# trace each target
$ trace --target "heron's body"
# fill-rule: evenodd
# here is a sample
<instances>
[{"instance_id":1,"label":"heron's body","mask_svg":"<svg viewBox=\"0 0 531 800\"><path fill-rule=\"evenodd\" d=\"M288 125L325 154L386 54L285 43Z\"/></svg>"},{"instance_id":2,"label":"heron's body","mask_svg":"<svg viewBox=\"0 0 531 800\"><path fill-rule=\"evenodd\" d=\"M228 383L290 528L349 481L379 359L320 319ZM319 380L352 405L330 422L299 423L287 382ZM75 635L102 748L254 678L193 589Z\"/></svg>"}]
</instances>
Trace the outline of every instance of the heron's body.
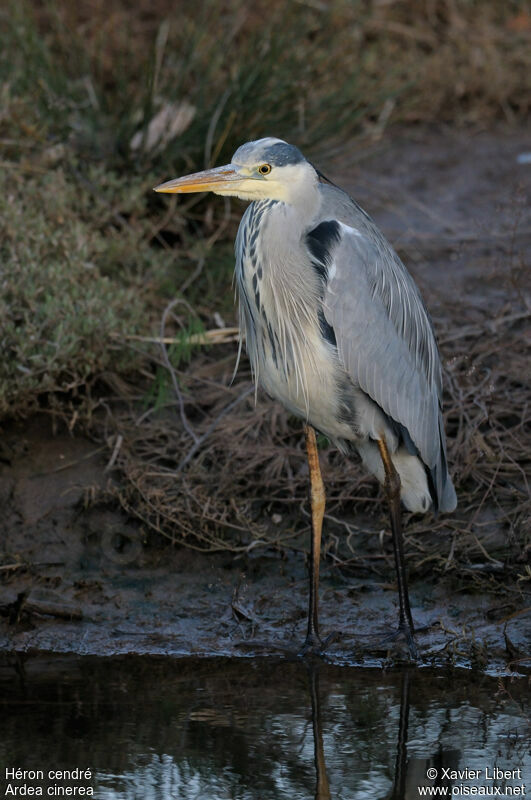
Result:
<instances>
[{"instance_id":1,"label":"heron's body","mask_svg":"<svg viewBox=\"0 0 531 800\"><path fill-rule=\"evenodd\" d=\"M236 243L236 275L240 296L240 316L255 377L268 394L323 433L344 453L354 445L366 466L383 484L384 472L376 442L384 435L401 480L402 501L409 510L423 513L431 506L444 512L455 509L455 493L448 474L440 406L441 367L432 327L416 286L399 258L367 215L341 189L320 181L316 171L313 185L300 195L298 204L276 200L261 200L251 203L241 222ZM382 342L382 322L387 334ZM380 356L379 368L374 355Z\"/></svg>"},{"instance_id":2,"label":"heron's body","mask_svg":"<svg viewBox=\"0 0 531 800\"><path fill-rule=\"evenodd\" d=\"M312 573L307 647L318 643L317 595L319 553L324 500L313 427L321 431L344 453L357 449L367 469L385 485L390 504L400 604L400 630L404 630L412 656L416 653L405 575L399 507L400 497L409 511L454 510L457 501L447 467L441 404L442 385L441 366L431 322L413 279L371 219L346 193L329 182L304 158L298 149L278 139L268 138L245 144L236 151L229 165L165 183L156 190L168 192L211 191L252 201L240 223L236 244L236 274L240 303L240 321L255 379L269 395L281 402L289 411L305 420L312 493Z\"/></svg>"}]
</instances>

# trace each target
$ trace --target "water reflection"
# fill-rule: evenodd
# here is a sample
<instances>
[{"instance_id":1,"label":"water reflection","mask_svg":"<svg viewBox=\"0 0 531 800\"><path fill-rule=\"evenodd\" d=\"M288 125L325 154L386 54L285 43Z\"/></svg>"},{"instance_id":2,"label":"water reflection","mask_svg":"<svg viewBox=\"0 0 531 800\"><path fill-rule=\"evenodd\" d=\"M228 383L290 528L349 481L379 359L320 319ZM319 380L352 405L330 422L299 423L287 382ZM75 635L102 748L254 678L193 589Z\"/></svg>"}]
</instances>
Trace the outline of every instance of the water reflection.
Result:
<instances>
[{"instance_id":1,"label":"water reflection","mask_svg":"<svg viewBox=\"0 0 531 800\"><path fill-rule=\"evenodd\" d=\"M528 739L523 703L529 685L459 672L444 675L415 670L387 673L298 663L258 661L185 660L181 661L150 658L91 659L28 660L17 676L10 662L0 669L0 765L15 765L27 769L91 767L96 796L105 800L155 800L204 798L249 800L269 798L355 800L419 798L419 786L455 786L468 781L444 779L443 768L525 768ZM427 779L428 769L437 769L437 778Z\"/></svg>"},{"instance_id":2,"label":"water reflection","mask_svg":"<svg viewBox=\"0 0 531 800\"><path fill-rule=\"evenodd\" d=\"M315 796L315 800L330 800L331 796L329 786L324 753L322 724L321 717L321 706L319 688L319 665L310 663L307 667L309 675L310 695L314 750L314 760L316 776Z\"/></svg>"},{"instance_id":3,"label":"water reflection","mask_svg":"<svg viewBox=\"0 0 531 800\"><path fill-rule=\"evenodd\" d=\"M400 800L406 796L407 760L407 747L409 716L410 696L410 669L406 667L402 673L401 684L401 692L398 734L396 749L396 754L395 767L392 793L388 796L393 800Z\"/></svg>"}]
</instances>

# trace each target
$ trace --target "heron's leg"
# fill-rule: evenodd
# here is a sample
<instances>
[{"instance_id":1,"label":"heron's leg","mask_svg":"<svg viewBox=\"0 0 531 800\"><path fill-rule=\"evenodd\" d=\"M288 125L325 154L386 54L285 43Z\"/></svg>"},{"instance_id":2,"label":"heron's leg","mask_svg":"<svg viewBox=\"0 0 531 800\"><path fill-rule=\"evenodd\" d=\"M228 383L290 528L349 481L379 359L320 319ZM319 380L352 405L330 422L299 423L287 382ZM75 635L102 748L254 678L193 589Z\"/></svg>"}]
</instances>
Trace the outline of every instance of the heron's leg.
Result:
<instances>
[{"instance_id":1,"label":"heron's leg","mask_svg":"<svg viewBox=\"0 0 531 800\"><path fill-rule=\"evenodd\" d=\"M389 504L398 591L399 603L399 630L404 632L412 659L418 657L414 637L414 627L410 607L404 557L402 531L400 490L401 484L399 475L392 461L384 438L378 440L378 445L385 472L385 479L384 486Z\"/></svg>"},{"instance_id":2,"label":"heron's leg","mask_svg":"<svg viewBox=\"0 0 531 800\"><path fill-rule=\"evenodd\" d=\"M319 635L318 612L318 599L319 571L322 525L325 507L325 492L320 470L318 451L316 441L315 430L309 425L305 425L306 444L310 479L310 493L312 525L309 600L308 624L306 640L303 648L303 652L317 645L322 646Z\"/></svg>"}]
</instances>

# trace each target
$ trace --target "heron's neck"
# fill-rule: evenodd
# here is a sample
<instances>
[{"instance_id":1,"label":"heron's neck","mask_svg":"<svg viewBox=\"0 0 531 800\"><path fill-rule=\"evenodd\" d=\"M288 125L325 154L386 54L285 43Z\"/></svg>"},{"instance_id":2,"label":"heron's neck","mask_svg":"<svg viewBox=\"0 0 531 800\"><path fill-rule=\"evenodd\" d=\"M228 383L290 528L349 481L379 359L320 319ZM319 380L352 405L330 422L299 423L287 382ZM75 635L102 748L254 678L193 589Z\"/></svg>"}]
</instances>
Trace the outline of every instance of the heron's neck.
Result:
<instances>
[{"instance_id":1,"label":"heron's neck","mask_svg":"<svg viewBox=\"0 0 531 800\"><path fill-rule=\"evenodd\" d=\"M255 203L256 211L262 210L260 224L260 244L264 264L272 279L282 282L282 277L289 272L292 277L304 270L306 260L304 240L307 232L314 228L320 205L320 199L318 191L309 191L298 195L290 202Z\"/></svg>"},{"instance_id":2,"label":"heron's neck","mask_svg":"<svg viewBox=\"0 0 531 800\"><path fill-rule=\"evenodd\" d=\"M312 228L319 209L319 196L309 195L301 198L298 203L288 203L269 201L254 202L251 212L251 228L247 253L248 263L254 263L256 271L256 285L252 285L260 298L260 304L266 311L266 316L278 327L284 329L286 319L292 319L296 326L288 335L302 331L311 316L317 313L317 300L320 290L318 276L309 259L305 240L307 232ZM252 271L246 271L248 280L252 279Z\"/></svg>"}]
</instances>

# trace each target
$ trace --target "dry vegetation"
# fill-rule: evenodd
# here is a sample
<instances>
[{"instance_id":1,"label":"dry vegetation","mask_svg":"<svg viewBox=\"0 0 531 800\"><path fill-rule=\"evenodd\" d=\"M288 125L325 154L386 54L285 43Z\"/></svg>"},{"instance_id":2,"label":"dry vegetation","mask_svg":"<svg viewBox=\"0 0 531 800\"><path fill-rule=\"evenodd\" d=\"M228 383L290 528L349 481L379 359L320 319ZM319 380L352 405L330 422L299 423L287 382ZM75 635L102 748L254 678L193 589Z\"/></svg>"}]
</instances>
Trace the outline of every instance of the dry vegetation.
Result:
<instances>
[{"instance_id":1,"label":"dry vegetation","mask_svg":"<svg viewBox=\"0 0 531 800\"><path fill-rule=\"evenodd\" d=\"M230 285L235 216L223 204L195 198L179 206L179 214L149 191L166 176L221 161L245 138L272 133L296 141L316 157L343 146L354 135L382 136L392 123L522 121L529 111L531 19L523 2L456 0L338 2L136 2L134 14L123 1L61 2L11 3L0 12L0 213L2 294L0 298L0 413L4 418L46 409L108 441L115 480L109 492L146 526L192 547L246 549L262 544L298 547L306 495L306 474L298 424L260 398L256 407L247 380L230 387L235 345L195 346L193 335L214 326L214 311L233 321ZM523 558L529 491L522 463L529 446L529 392L520 344L525 319L504 310L493 323L470 323L454 306L437 321L448 369L447 423L460 498L460 514L452 519L414 521L407 543L419 571L434 563L444 570L460 550L493 566ZM344 563L353 560L378 569L375 483L330 450L322 450L330 499L331 552ZM159 336L161 314L175 296L187 301L168 312L164 331L175 341L166 353L147 339ZM428 532L444 527L449 533L470 532L440 547ZM368 522L363 531L352 519L352 508Z\"/></svg>"}]
</instances>

